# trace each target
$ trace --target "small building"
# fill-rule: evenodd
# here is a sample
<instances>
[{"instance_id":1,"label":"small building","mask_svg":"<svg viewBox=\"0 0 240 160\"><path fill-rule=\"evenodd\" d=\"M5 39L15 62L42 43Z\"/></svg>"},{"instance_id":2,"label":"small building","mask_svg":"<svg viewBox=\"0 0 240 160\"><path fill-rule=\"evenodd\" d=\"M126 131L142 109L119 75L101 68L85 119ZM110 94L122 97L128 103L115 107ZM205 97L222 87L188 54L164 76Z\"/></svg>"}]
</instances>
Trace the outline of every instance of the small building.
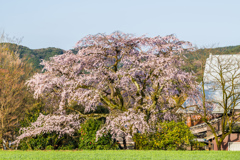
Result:
<instances>
[{"instance_id":1,"label":"small building","mask_svg":"<svg viewBox=\"0 0 240 160\"><path fill-rule=\"evenodd\" d=\"M219 85L219 78L223 78L229 81L226 81L226 87L231 86L231 83L234 83L234 91L240 95L240 55L210 55L206 61L206 65L204 73L204 88L206 96L206 100L214 102L214 106L210 112L216 116L208 121L213 125L218 136L222 136L222 130L221 126L222 118L224 111L221 105L223 103L223 91ZM206 143L206 149L213 150L217 150L217 147L215 137L212 132L209 126L205 123L201 121L201 116L197 113L195 100L188 98L182 105L183 108L178 110L177 113L180 113L186 115L186 123L190 128L191 132L196 136L198 141ZM226 137L221 145L222 150L236 150L240 151L240 122L235 122L235 127L232 133ZM236 113L240 113L240 97L238 101L237 100L238 105L234 105L234 109L231 108L231 104L229 104L229 109L227 114ZM230 81L233 75L237 77ZM221 72L223 73L218 73L218 69L222 69ZM228 103L232 102L227 102Z\"/></svg>"}]
</instances>

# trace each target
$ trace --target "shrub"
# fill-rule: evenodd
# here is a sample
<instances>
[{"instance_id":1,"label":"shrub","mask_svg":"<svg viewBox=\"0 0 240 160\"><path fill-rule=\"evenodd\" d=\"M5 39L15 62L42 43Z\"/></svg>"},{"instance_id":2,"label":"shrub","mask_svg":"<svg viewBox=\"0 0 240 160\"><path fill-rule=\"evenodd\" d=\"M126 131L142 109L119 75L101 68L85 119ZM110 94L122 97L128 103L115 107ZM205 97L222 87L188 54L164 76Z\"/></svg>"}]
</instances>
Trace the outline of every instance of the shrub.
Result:
<instances>
[{"instance_id":1,"label":"shrub","mask_svg":"<svg viewBox=\"0 0 240 160\"><path fill-rule=\"evenodd\" d=\"M135 149L142 150L149 150L153 149L152 135L153 136L155 135L153 134L150 135L138 133L136 134L134 134L133 139L135 143Z\"/></svg>"},{"instance_id":2,"label":"shrub","mask_svg":"<svg viewBox=\"0 0 240 160\"><path fill-rule=\"evenodd\" d=\"M53 150L55 148L53 146L49 145L46 147L46 150Z\"/></svg>"},{"instance_id":3,"label":"shrub","mask_svg":"<svg viewBox=\"0 0 240 160\"><path fill-rule=\"evenodd\" d=\"M135 148L140 150L145 149L153 149L174 150L181 150L186 149L187 146L194 145L195 143L196 147L197 142L194 141L194 136L184 122L178 122L173 121L169 122L164 122L159 124L159 127L157 127L157 132L156 132L152 134L143 134L139 133L134 135L133 139L134 139L136 145Z\"/></svg>"},{"instance_id":4,"label":"shrub","mask_svg":"<svg viewBox=\"0 0 240 160\"><path fill-rule=\"evenodd\" d=\"M58 149L67 150L74 149L78 148L78 139L66 135L62 136L64 137L58 138L58 134L54 133L44 133L46 134L41 134L35 137L30 138L26 138L21 141L18 148L24 150L43 150L48 149L46 150L53 149ZM78 137L77 135L74 136Z\"/></svg>"},{"instance_id":5,"label":"shrub","mask_svg":"<svg viewBox=\"0 0 240 160\"><path fill-rule=\"evenodd\" d=\"M105 135L98 139L97 143L96 140L96 133L99 129L102 124L104 124L104 119L91 119L93 118L89 119L84 123L81 125L81 129L79 131L80 135L79 142L79 149L117 149L118 147L117 143L113 142L111 135L108 133L105 134Z\"/></svg>"},{"instance_id":6,"label":"shrub","mask_svg":"<svg viewBox=\"0 0 240 160\"><path fill-rule=\"evenodd\" d=\"M97 142L97 146L96 149L101 150L112 150L119 149L119 145L115 142L117 141L113 141L112 138L111 134L109 133L106 134L99 138Z\"/></svg>"},{"instance_id":7,"label":"shrub","mask_svg":"<svg viewBox=\"0 0 240 160\"><path fill-rule=\"evenodd\" d=\"M43 133L45 134L41 134L34 137L29 137L22 139L18 147L19 149L24 150L45 150L45 149L49 150L62 148L66 147L69 148L74 149L78 147L78 138L71 137L67 135L65 135L59 139L58 136L58 134L54 133ZM38 101L40 102L35 103L31 109L26 112L24 120L20 121L20 126L23 127L27 127L31 125L31 123L36 121L39 116L40 113L44 113L42 114L46 115L50 112L46 112L44 109L44 105L42 101ZM78 135L76 132L74 136L77 137ZM71 147L68 146L70 145Z\"/></svg>"}]
</instances>

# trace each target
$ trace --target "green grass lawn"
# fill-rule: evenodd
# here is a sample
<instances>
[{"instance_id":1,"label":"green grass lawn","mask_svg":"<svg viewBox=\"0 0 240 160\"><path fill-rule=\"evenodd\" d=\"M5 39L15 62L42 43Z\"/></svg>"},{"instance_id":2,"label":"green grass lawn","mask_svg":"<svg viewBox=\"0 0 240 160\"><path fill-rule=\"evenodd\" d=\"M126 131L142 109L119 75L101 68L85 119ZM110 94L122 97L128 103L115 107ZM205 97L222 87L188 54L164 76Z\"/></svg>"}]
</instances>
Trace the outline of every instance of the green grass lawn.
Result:
<instances>
[{"instance_id":1,"label":"green grass lawn","mask_svg":"<svg viewBox=\"0 0 240 160\"><path fill-rule=\"evenodd\" d=\"M25 160L43 160L47 159L52 160L59 160L63 159L70 160L76 160L80 159L87 160L137 160L141 159L146 160L199 160L240 160L240 152L226 151L147 151L125 150L118 151L104 150L97 150L91 151L86 150L82 151L0 151L0 159Z\"/></svg>"}]
</instances>

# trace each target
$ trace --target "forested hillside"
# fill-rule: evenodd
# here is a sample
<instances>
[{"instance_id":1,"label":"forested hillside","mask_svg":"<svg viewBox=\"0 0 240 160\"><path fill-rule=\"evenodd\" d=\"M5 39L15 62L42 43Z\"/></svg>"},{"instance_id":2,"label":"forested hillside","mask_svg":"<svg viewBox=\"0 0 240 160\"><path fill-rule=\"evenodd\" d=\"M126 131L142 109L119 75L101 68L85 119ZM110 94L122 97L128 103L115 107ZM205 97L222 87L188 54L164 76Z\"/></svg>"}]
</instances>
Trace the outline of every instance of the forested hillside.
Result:
<instances>
[{"instance_id":1,"label":"forested hillside","mask_svg":"<svg viewBox=\"0 0 240 160\"><path fill-rule=\"evenodd\" d=\"M7 45L7 49L8 48L13 51L19 50L18 51L19 55L20 53L19 57L24 59L28 61L30 63L32 63L34 69L40 69L43 67L39 65L42 59L47 60L50 58L48 57L53 57L54 55L58 55L63 54L64 50L57 48L52 47L39 49L31 49L27 47L20 45L9 43L3 43L0 45Z\"/></svg>"}]
</instances>

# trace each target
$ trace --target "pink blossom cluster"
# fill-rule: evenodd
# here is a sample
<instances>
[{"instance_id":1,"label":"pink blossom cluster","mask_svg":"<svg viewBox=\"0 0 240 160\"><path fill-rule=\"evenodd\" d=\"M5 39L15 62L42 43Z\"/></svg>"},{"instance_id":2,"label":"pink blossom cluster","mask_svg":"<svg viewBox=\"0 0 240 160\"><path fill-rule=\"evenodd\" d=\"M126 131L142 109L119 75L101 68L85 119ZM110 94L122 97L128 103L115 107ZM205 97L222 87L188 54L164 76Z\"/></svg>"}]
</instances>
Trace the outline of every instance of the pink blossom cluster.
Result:
<instances>
[{"instance_id":1,"label":"pink blossom cluster","mask_svg":"<svg viewBox=\"0 0 240 160\"><path fill-rule=\"evenodd\" d=\"M21 135L17 137L17 138L14 143L18 146L21 140L27 137L34 137L41 134L47 133L51 133L53 132L58 134L59 136L59 138L66 134L72 136L76 130L80 129L80 124L82 121L83 120L79 119L79 115L74 114L66 115L46 115L40 114L37 120L30 125L29 127L21 128L19 132L21 133Z\"/></svg>"},{"instance_id":2,"label":"pink blossom cluster","mask_svg":"<svg viewBox=\"0 0 240 160\"><path fill-rule=\"evenodd\" d=\"M98 130L96 135L98 140L99 137L103 136L107 133L110 132L110 135L111 133L113 139L118 137L125 136L131 136L131 137L136 133L145 133L152 132L154 131L153 126L146 122L146 116L145 114L140 112L138 113L132 109L129 109L128 111L121 114L117 116L111 116L107 117L106 121L105 126Z\"/></svg>"}]
</instances>

